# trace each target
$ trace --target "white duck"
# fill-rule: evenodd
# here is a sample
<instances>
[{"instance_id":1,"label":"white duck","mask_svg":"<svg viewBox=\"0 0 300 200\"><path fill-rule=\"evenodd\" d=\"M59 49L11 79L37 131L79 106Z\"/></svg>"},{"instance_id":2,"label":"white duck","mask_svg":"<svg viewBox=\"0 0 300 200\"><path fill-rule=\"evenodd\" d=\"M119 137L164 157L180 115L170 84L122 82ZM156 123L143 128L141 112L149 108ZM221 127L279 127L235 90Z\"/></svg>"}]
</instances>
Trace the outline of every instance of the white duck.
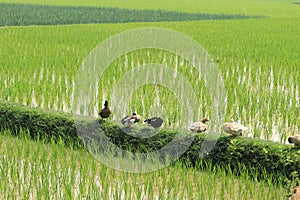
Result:
<instances>
[{"instance_id":1,"label":"white duck","mask_svg":"<svg viewBox=\"0 0 300 200\"><path fill-rule=\"evenodd\" d=\"M248 128L240 124L239 121L235 122L232 118L230 122L228 122L224 123L223 126L224 131L232 135L234 137L243 135L242 134L242 132L248 130Z\"/></svg>"},{"instance_id":2,"label":"white duck","mask_svg":"<svg viewBox=\"0 0 300 200\"><path fill-rule=\"evenodd\" d=\"M300 200L300 187L298 187L294 188L294 192L293 190L294 196L294 200Z\"/></svg>"},{"instance_id":3,"label":"white duck","mask_svg":"<svg viewBox=\"0 0 300 200\"><path fill-rule=\"evenodd\" d=\"M204 118L200 121L202 122L194 122L190 125L189 129L193 132L205 132L207 130L208 126L206 123L207 122L210 120L208 118Z\"/></svg>"},{"instance_id":4,"label":"white duck","mask_svg":"<svg viewBox=\"0 0 300 200\"><path fill-rule=\"evenodd\" d=\"M288 137L288 141L289 143L293 143L296 147L300 147L300 135L294 135L296 136L292 136Z\"/></svg>"}]
</instances>

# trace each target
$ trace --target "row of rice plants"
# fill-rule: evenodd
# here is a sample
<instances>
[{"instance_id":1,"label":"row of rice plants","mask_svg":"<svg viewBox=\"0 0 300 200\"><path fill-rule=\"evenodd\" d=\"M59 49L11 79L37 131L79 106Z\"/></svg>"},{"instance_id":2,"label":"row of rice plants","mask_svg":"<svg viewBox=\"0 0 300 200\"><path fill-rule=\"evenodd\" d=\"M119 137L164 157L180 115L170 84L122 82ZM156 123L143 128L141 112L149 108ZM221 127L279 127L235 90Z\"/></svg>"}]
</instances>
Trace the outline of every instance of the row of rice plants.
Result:
<instances>
[{"instance_id":1,"label":"row of rice plants","mask_svg":"<svg viewBox=\"0 0 300 200\"><path fill-rule=\"evenodd\" d=\"M240 168L241 176L238 180L230 171L210 165L205 173L195 169L187 167L184 163L179 162L172 166L168 166L160 170L147 173L128 173L122 172L109 168L93 158L92 156L83 150L77 151L71 149L65 148L63 143L57 144L46 144L41 141L33 141L27 138L29 133L25 131L21 131L23 136L19 138L12 137L10 131L2 131L0 137L0 150L1 154L0 161L0 179L6 181L1 181L0 188L0 199L96 199L200 199L285 199L285 195L290 192L288 186L284 186L279 183L276 185L270 178L259 183L254 180L250 180L247 171L252 169L247 169L241 165ZM199 163L200 168L203 163Z\"/></svg>"},{"instance_id":2,"label":"row of rice plants","mask_svg":"<svg viewBox=\"0 0 300 200\"><path fill-rule=\"evenodd\" d=\"M161 50L152 50L151 49L135 51L123 56L113 62L109 68L104 72L105 74L97 84L99 89L98 93L101 101L96 102L95 108L101 107L104 100L109 96L109 100L115 100L114 91L112 90L116 87L122 88L117 91L121 92L125 90L125 88L129 88L129 91L136 86L125 82L125 85L120 84L119 80L129 72L143 77L134 77L133 84L137 84L138 88L133 94L131 99L125 99L129 104L124 114L132 111L136 111L145 117L156 116L160 116L164 117L165 121L168 126L178 126L183 117L181 111L186 99L190 98L189 96L185 97L180 96L178 91L171 88L167 85L153 84L154 79L150 73L151 70L139 74L140 67L150 63L160 65L167 66L175 72L182 75L195 90L200 108L193 108L198 114L194 119L199 119L204 116L208 116L210 111L209 104L210 97L205 87L200 90L196 90L200 85L205 85L203 79L199 79L199 72L193 68L183 58ZM170 77L162 69L157 76L157 80L160 77L165 80L163 82L168 83L172 80L166 80L166 77ZM149 85L142 85L139 80L142 78ZM178 90L183 91L185 87L182 85L177 85ZM119 104L123 104L125 103L117 100L115 102ZM173 80L178 82L178 76ZM117 117L113 117L114 121L119 119ZM107 88L107 83L111 84ZM93 115L97 115L96 110Z\"/></svg>"},{"instance_id":3,"label":"row of rice plants","mask_svg":"<svg viewBox=\"0 0 300 200\"><path fill-rule=\"evenodd\" d=\"M269 68L270 72L261 73L265 71L262 66L252 67L251 64L248 68L244 67L244 70L239 70L239 67L232 70L237 70L236 72L238 79L229 84L233 87L228 87L229 94L233 94L228 99L232 106L228 111L231 116L235 116L243 119L248 125L253 136L258 136L262 138L271 139L277 141L286 141L286 134L293 134L297 133L299 128L296 124L300 123L297 121L299 114L299 86L297 81L286 82L286 78L282 77L291 77L290 80L293 79L288 72L284 70L280 70L275 74L273 71L273 67ZM241 82L239 79L240 77L246 77ZM247 91L248 95L244 95L244 91ZM298 77L297 73L294 77ZM240 102L237 104L233 102ZM248 69L250 72L247 74ZM254 71L253 68L257 68ZM280 74L279 78L277 74Z\"/></svg>"},{"instance_id":4,"label":"row of rice plants","mask_svg":"<svg viewBox=\"0 0 300 200\"><path fill-rule=\"evenodd\" d=\"M266 100L256 102L252 102L252 99L259 100L258 95L267 93L265 92L256 92L257 88L253 88L253 85L261 85L260 80L265 78L258 74L254 74L255 78L252 78L251 66L246 68L246 65L242 71L238 65L237 67L226 71L225 79L233 80L228 88L234 90L229 90L229 94L236 94L229 96L229 101L234 102L238 100L238 102L247 102L243 104L234 104L228 108L231 116L240 115L239 117L248 122L257 121L261 122L261 124L250 124L253 129L252 135L264 136L264 131L273 130L275 134L279 129L274 129L274 121L278 119L283 114L283 125L276 122L276 126L283 126L281 129L283 133L290 129L287 122L296 117L297 112L284 112L292 106L298 107L299 98L296 85L296 89L290 95L286 88L294 89L293 82L288 82L288 86L281 85L279 77L276 85L277 89L272 88L269 92L273 93L274 98L266 98ZM42 67L39 72L33 71L33 78L22 79L20 74L14 72L13 76L16 76L21 86L17 87L12 87L7 94L13 94L6 99L18 102L21 98L21 103L33 106L70 112L71 99L67 97L72 96L74 85L74 80L68 80L68 75L66 74L63 82L59 71L54 69L50 73L48 67L45 71ZM126 63L115 62L118 63L109 70L111 74L107 72L99 84L99 95L102 95L103 101L107 96L111 97L112 93L111 89L103 86L108 82L112 83L111 87L116 84L118 79L127 71L124 70L131 70L142 63L137 59L133 59L134 57L141 58L146 58L141 62L148 63L154 57L158 59L158 63L162 60L170 60L174 62L170 56L175 56L173 55L166 56L166 52L159 52L160 55L153 53L152 58L148 59L145 55L128 55L132 58ZM167 92L162 92L162 95L158 95L161 88L156 87L152 94L148 93L145 87L141 92L144 94L137 93L133 99L133 106L128 106L138 111L145 116L148 116L153 109L150 108L156 103L154 100L162 96L166 100L161 102L165 105L177 105L179 103L165 101L173 98L168 98ZM186 77L189 77L191 85L195 87L203 85L203 81L196 79L193 75L197 77L199 76L188 67L186 62L179 61L177 65L173 63L163 63L169 66L178 69L178 64L181 72L185 73ZM199 102L202 108L207 108L209 104L207 103L208 95L202 95ZM278 113L269 112L273 115L267 115L263 112L257 112L257 110L269 110L275 107L278 111L278 104L281 109ZM37 85L33 89L29 87L28 92L23 96L23 91L27 81L29 81L30 86ZM59 88L57 94L49 97L51 98L46 98L41 94L55 94L55 87ZM170 106L165 110L169 113L165 115L170 117L170 113L179 113L172 110L172 106ZM102 101L100 101L95 106L95 111L94 115L97 116L97 108L101 107ZM10 80L14 83L15 81L8 72L6 75L6 80ZM238 93L245 90L249 91L249 97ZM270 77L270 85L274 85L274 78ZM241 90L235 89L236 81ZM277 102L280 96L286 97L282 100ZM203 117L209 113L202 111ZM254 71L262 72L261 67ZM297 127L294 126L292 131L297 131ZM290 99L290 104L287 104L288 98ZM239 77L243 77L242 81L235 79L242 79ZM263 124L267 128L261 128ZM37 100L37 93L40 100ZM279 74L287 73L284 71ZM269 136L267 131L266 137ZM129 64L130 68L126 68ZM40 83L43 79L43 84ZM245 106L249 107L246 110ZM253 116L258 117L253 119ZM69 83L72 84L70 88ZM14 94L19 96L13 96ZM198 116L200 119L202 116Z\"/></svg>"},{"instance_id":5,"label":"row of rice plants","mask_svg":"<svg viewBox=\"0 0 300 200\"><path fill-rule=\"evenodd\" d=\"M245 23L234 26L237 23L233 21L226 22L227 25L218 30L214 29L214 33L219 37L215 37L209 34L207 38L200 34L194 37L197 41L201 41L219 61L219 67L224 79L225 85L228 92L228 107L226 116L228 120L232 117L241 119L249 128L249 136L253 136L285 142L286 140L286 135L292 135L299 132L299 94L300 90L299 85L299 69L298 64L299 60L296 54L299 50L298 39L295 32L298 28L291 28L299 25L299 21L288 19L268 19L264 20L250 20ZM208 23L202 27L202 31L210 32L205 29L209 28ZM182 27L182 31L189 34L189 28ZM265 27L259 29L254 27ZM272 32L273 28L277 32Z\"/></svg>"}]
</instances>

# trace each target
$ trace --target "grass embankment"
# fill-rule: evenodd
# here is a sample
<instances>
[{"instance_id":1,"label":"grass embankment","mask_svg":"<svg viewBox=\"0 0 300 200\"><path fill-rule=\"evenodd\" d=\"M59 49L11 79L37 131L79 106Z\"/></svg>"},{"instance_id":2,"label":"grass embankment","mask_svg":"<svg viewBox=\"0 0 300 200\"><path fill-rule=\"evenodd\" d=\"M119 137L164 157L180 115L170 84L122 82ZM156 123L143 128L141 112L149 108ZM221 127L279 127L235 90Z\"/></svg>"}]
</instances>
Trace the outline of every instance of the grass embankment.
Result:
<instances>
[{"instance_id":1,"label":"grass embankment","mask_svg":"<svg viewBox=\"0 0 300 200\"><path fill-rule=\"evenodd\" d=\"M131 130L131 135L124 133L120 127L113 123L94 119L81 121L80 128L87 130L83 140L80 140L77 132L75 123L72 115L34 109L9 103L0 103L0 122L2 130L9 130L16 135L20 133L20 129L27 130L31 137L41 139L55 143L64 143L68 146L79 149L85 146L90 150L100 153L105 152L106 143L103 143L97 128L89 126L95 122L99 122L99 126L112 143L124 150L128 150L134 153L146 153L162 149L173 140L177 140L183 146L187 141L184 136L176 138L175 136L179 134L176 130L166 129L161 129L159 133L149 138L140 138L131 136L135 134L152 134L151 129L145 128L139 128ZM241 137L233 138L227 135L221 135L213 149L203 157L199 157L199 153L204 140L209 143L215 141L205 138L205 134L197 134L189 145L187 150L180 158L180 160L192 167L197 167L199 162L210 163L221 168L229 168L231 172L236 175L242 175L241 166L248 170L249 176L255 179L265 179L272 180L273 183L284 183L297 180L300 176L300 150L292 146L273 142L265 140ZM172 145L164 150L167 152L178 153L176 148L173 152ZM114 149L109 149L110 153L115 155ZM162 160L166 159L166 155L162 153ZM96 144L97 149L90 145L91 143Z\"/></svg>"}]
</instances>

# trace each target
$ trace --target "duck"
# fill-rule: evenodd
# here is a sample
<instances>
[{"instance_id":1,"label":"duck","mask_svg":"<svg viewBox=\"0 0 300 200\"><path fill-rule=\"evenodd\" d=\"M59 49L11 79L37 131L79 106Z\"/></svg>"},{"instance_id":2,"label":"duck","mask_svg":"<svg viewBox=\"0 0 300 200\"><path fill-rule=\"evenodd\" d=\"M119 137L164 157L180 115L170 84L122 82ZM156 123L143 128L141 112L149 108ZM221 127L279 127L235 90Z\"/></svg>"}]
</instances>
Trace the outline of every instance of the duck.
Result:
<instances>
[{"instance_id":1,"label":"duck","mask_svg":"<svg viewBox=\"0 0 300 200\"><path fill-rule=\"evenodd\" d=\"M293 143L295 146L300 148L300 135L294 135L296 136L292 136L288 137L288 141L289 143Z\"/></svg>"},{"instance_id":2,"label":"duck","mask_svg":"<svg viewBox=\"0 0 300 200\"><path fill-rule=\"evenodd\" d=\"M291 190L292 192L286 195L286 198L290 198L288 199L292 198L294 200L300 200L300 187L298 186L297 186Z\"/></svg>"},{"instance_id":3,"label":"duck","mask_svg":"<svg viewBox=\"0 0 300 200\"><path fill-rule=\"evenodd\" d=\"M200 121L202 122L193 122L189 128L192 132L205 132L207 130L208 126L206 123L207 122L210 120L208 118L204 118Z\"/></svg>"},{"instance_id":4,"label":"duck","mask_svg":"<svg viewBox=\"0 0 300 200\"><path fill-rule=\"evenodd\" d=\"M242 132L248 130L248 128L241 124L240 123L239 121L235 122L232 118L230 122L226 122L223 124L223 128L225 132L230 134L234 137L238 136L242 136Z\"/></svg>"},{"instance_id":5,"label":"duck","mask_svg":"<svg viewBox=\"0 0 300 200\"><path fill-rule=\"evenodd\" d=\"M121 121L122 124L125 125L127 124L130 129L131 127L131 125L140 121L141 118L140 115L135 112L134 112L130 115L128 115L124 117Z\"/></svg>"},{"instance_id":6,"label":"duck","mask_svg":"<svg viewBox=\"0 0 300 200\"><path fill-rule=\"evenodd\" d=\"M111 112L110 108L109 107L108 101L106 100L105 99L104 108L100 110L98 114L99 114L99 115L102 119L107 118L110 116Z\"/></svg>"},{"instance_id":7,"label":"duck","mask_svg":"<svg viewBox=\"0 0 300 200\"><path fill-rule=\"evenodd\" d=\"M294 196L294 200L300 200L300 187L296 187L296 189L295 187L293 191L294 195L292 196Z\"/></svg>"},{"instance_id":8,"label":"duck","mask_svg":"<svg viewBox=\"0 0 300 200\"><path fill-rule=\"evenodd\" d=\"M149 118L143 121L154 128L158 128L162 126L163 123L163 119L159 117L151 117L153 118Z\"/></svg>"}]
</instances>

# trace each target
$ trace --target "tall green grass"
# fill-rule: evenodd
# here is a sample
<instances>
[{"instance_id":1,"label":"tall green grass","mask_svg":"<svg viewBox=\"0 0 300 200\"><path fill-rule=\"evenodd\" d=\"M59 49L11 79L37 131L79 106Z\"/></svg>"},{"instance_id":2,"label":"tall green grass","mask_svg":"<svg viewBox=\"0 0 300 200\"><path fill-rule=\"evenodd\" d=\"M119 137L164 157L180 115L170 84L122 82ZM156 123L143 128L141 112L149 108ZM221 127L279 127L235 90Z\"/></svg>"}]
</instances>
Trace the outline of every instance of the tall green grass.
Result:
<instances>
[{"instance_id":1,"label":"tall green grass","mask_svg":"<svg viewBox=\"0 0 300 200\"><path fill-rule=\"evenodd\" d=\"M93 199L199 199L285 199L285 195L289 192L289 186L277 185L272 184L271 179L260 182L250 179L247 174L247 169L240 165L241 177L237 178L228 170L209 165L206 171L202 172L192 168L187 168L185 163L177 162L174 166L169 166L158 171L148 173L134 174L120 172L107 167L96 160L89 154L84 151L76 151L65 147L63 143L59 144L43 143L43 141L33 141L27 138L29 133L25 131L18 135L24 135L20 138L12 137L10 132L6 131L0 133L0 179L6 181L1 181L0 188L0 198L5 199L83 199L81 198ZM201 167L202 163L198 163L198 167Z\"/></svg>"}]
</instances>

